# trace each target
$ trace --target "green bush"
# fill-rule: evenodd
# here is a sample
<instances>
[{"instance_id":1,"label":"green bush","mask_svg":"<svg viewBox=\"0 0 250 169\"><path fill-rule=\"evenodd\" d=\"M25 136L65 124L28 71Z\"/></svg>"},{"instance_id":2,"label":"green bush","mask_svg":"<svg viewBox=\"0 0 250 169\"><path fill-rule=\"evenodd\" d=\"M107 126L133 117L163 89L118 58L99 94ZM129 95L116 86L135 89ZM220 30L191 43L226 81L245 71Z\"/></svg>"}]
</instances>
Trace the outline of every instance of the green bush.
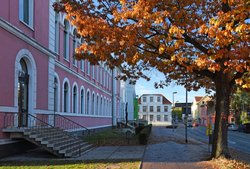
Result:
<instances>
[{"instance_id":1,"label":"green bush","mask_svg":"<svg viewBox=\"0 0 250 169\"><path fill-rule=\"evenodd\" d=\"M139 143L144 145L147 144L148 138L151 132L152 126L153 125L148 125L144 127L140 132L138 136L139 142Z\"/></svg>"},{"instance_id":2,"label":"green bush","mask_svg":"<svg viewBox=\"0 0 250 169\"><path fill-rule=\"evenodd\" d=\"M138 137L139 139L139 143L143 145L146 145L147 143L147 139L148 141L147 136L147 134L145 133L140 133Z\"/></svg>"},{"instance_id":3,"label":"green bush","mask_svg":"<svg viewBox=\"0 0 250 169\"><path fill-rule=\"evenodd\" d=\"M139 126L135 128L135 133L136 135L140 133L143 128L144 130L144 126Z\"/></svg>"}]
</instances>

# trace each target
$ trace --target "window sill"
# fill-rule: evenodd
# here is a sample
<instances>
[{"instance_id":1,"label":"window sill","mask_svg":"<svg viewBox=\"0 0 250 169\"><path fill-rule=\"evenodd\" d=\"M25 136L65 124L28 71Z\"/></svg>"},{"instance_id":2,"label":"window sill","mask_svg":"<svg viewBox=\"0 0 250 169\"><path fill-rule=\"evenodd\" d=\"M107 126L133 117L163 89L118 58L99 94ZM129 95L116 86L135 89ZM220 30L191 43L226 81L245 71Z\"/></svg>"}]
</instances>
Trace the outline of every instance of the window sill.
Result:
<instances>
[{"instance_id":1,"label":"window sill","mask_svg":"<svg viewBox=\"0 0 250 169\"><path fill-rule=\"evenodd\" d=\"M33 25L30 25L19 19L20 22L31 30L34 31Z\"/></svg>"}]
</instances>

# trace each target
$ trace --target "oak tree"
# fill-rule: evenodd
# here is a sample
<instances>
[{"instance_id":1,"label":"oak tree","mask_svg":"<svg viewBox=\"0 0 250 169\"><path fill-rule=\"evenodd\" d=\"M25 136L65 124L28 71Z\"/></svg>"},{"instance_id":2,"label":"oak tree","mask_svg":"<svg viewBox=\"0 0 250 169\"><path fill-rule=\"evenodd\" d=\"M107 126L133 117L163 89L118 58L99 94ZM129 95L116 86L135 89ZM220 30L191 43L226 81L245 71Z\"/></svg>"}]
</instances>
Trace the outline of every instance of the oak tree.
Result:
<instances>
[{"instance_id":1,"label":"oak tree","mask_svg":"<svg viewBox=\"0 0 250 169\"><path fill-rule=\"evenodd\" d=\"M76 56L80 59L89 59L93 64L104 60L110 67L119 66L123 73L122 79L128 78L135 80L141 77L148 79L144 71L153 67L163 73L167 77L158 85L163 85L170 80L177 80L178 84L183 84L189 89L196 89L203 87L210 89L214 89L216 93L216 114L215 127L212 150L212 157L216 158L222 156L229 157L227 133L227 118L229 114L229 110L230 96L236 84L245 87L249 87L250 56L249 37L250 31L249 20L250 2L247 0L60 0L60 2L54 5L56 10L66 13L68 19L77 29L78 34L84 39L84 43L78 48Z\"/></svg>"}]
</instances>

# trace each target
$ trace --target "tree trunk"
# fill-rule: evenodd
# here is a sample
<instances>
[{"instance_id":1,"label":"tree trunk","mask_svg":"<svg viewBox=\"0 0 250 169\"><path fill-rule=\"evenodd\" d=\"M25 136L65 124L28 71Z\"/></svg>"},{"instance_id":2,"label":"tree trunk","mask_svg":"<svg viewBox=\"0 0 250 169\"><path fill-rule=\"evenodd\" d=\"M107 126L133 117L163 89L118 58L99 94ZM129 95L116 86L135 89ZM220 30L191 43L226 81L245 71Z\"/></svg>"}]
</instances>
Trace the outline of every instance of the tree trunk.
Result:
<instances>
[{"instance_id":1,"label":"tree trunk","mask_svg":"<svg viewBox=\"0 0 250 169\"><path fill-rule=\"evenodd\" d=\"M230 84L226 76L222 73L221 73L216 77L215 81L216 91L216 106L215 108L216 112L215 123L213 141L212 149L211 158L217 158L221 157L230 158L230 155L228 147L228 140L227 136L228 132L227 128L228 126L229 106L230 102L231 88Z\"/></svg>"}]
</instances>

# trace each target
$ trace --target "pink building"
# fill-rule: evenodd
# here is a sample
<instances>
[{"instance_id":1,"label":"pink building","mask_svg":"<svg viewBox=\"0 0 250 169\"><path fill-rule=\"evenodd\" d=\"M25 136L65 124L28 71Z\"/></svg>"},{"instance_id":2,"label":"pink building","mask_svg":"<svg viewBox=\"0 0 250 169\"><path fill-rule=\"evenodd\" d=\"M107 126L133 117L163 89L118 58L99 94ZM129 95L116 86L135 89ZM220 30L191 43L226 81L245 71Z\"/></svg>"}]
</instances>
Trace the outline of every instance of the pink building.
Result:
<instances>
[{"instance_id":1,"label":"pink building","mask_svg":"<svg viewBox=\"0 0 250 169\"><path fill-rule=\"evenodd\" d=\"M77 38L76 34L77 30L65 18L65 14L61 13L55 13L52 6L56 0L14 0L8 1L6 0L1 2L0 11L0 88L0 139L9 138L9 134L1 131L7 126L12 125L18 127L28 127L32 125L29 121L30 115L40 117L48 123L54 126L58 119L54 119L55 115L61 115L89 129L96 129L110 127L116 123L116 115L120 109L120 82L116 80L112 80L115 75L119 73L118 69L111 70L103 62L99 65L93 66L86 60L78 61L73 58L74 49L84 40Z\"/></svg>"}]
</instances>

